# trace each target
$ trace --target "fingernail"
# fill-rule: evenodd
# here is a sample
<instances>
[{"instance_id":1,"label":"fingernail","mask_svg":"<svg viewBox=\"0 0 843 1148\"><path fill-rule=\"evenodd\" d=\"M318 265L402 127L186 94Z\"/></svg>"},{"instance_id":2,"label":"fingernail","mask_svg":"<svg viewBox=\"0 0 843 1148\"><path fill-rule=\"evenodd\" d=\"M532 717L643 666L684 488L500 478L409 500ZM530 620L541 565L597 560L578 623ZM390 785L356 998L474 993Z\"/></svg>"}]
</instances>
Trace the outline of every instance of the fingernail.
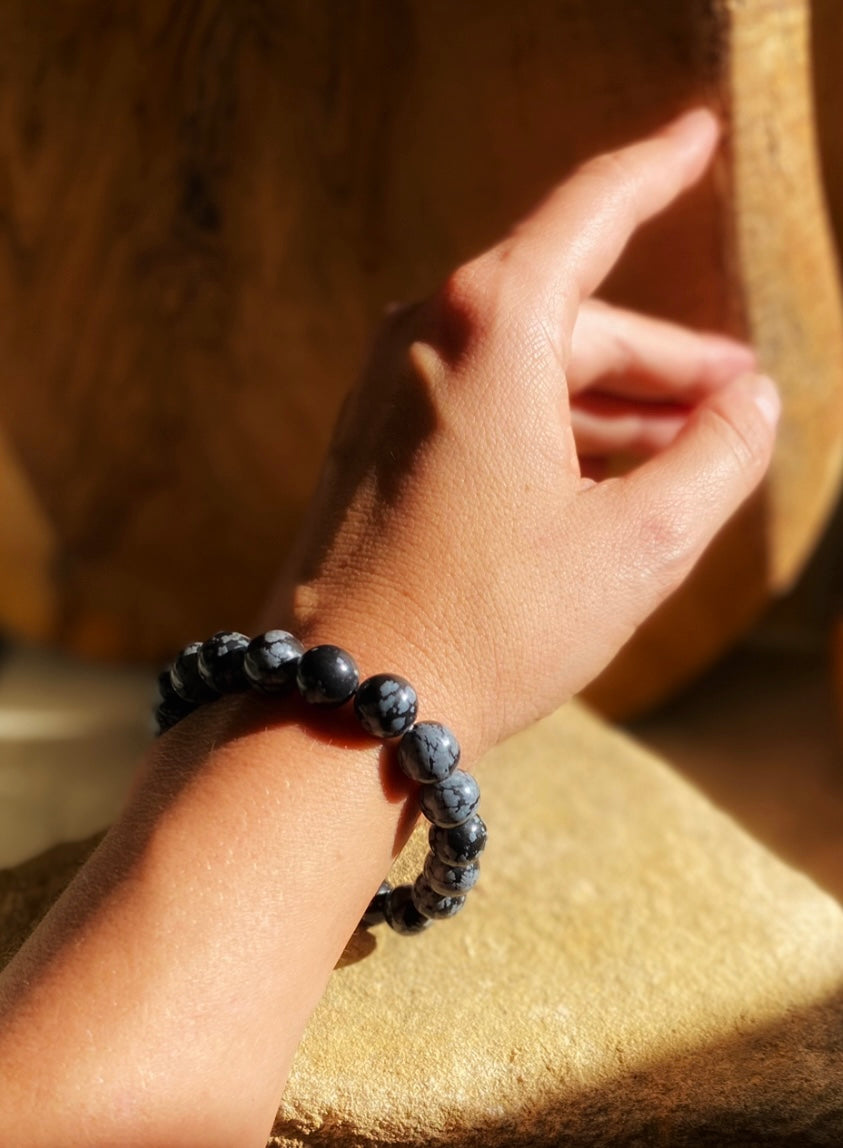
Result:
<instances>
[{"instance_id":1,"label":"fingernail","mask_svg":"<svg viewBox=\"0 0 843 1148\"><path fill-rule=\"evenodd\" d=\"M762 416L771 427L775 427L778 423L781 411L781 399L777 388L772 379L764 375L751 375L745 377L744 384Z\"/></svg>"},{"instance_id":2,"label":"fingernail","mask_svg":"<svg viewBox=\"0 0 843 1148\"><path fill-rule=\"evenodd\" d=\"M688 150L701 150L710 148L720 133L720 125L713 113L705 108L696 108L682 114L667 126L666 132L670 135Z\"/></svg>"}]
</instances>

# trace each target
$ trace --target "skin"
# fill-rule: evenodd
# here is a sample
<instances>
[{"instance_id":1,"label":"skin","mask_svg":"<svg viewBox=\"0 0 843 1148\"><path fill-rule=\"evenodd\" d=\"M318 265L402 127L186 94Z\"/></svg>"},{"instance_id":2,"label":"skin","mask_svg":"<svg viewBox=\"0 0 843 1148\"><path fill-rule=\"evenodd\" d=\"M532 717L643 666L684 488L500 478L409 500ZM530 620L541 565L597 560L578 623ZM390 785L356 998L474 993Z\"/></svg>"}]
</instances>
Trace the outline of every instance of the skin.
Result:
<instances>
[{"instance_id":1,"label":"skin","mask_svg":"<svg viewBox=\"0 0 843 1148\"><path fill-rule=\"evenodd\" d=\"M699 334L608 306L591 299L634 231L700 177L716 145L717 123L697 110L636 145L581 167L496 246L457 270L429 301L392 312L343 411L309 519L261 623L288 627L310 645L327 640L352 650L365 674L392 669L411 678L422 699L421 717L442 719L459 733L466 765L503 738L549 712L591 680L648 615L686 576L712 537L764 476L779 408L774 386L755 374L752 351L721 336ZM356 922L412 826L414 789L398 777L390 753L358 734L347 714L306 714L296 698L279 703L249 696L224 700L195 713L154 745L141 769L126 809L93 858L0 978L0 1143L33 1148L71 1142L80 1146L263 1146L301 1033ZM615 450L643 460L629 475L597 481Z\"/></svg>"}]
</instances>

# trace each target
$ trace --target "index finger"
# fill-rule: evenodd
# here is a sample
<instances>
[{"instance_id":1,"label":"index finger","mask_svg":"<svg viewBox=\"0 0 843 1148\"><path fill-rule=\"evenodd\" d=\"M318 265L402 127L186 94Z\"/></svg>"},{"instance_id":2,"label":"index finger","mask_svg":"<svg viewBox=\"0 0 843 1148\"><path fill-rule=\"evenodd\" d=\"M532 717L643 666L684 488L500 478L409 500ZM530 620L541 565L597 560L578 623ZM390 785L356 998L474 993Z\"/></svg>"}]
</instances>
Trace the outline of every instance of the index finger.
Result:
<instances>
[{"instance_id":1,"label":"index finger","mask_svg":"<svg viewBox=\"0 0 843 1148\"><path fill-rule=\"evenodd\" d=\"M647 139L588 161L555 190L496 248L499 257L514 259L529 278L533 289L557 310L562 305L572 326L580 301L590 295L613 267L633 233L645 221L660 212L701 176L712 154L719 135L719 126L713 114L701 108L683 115Z\"/></svg>"}]
</instances>

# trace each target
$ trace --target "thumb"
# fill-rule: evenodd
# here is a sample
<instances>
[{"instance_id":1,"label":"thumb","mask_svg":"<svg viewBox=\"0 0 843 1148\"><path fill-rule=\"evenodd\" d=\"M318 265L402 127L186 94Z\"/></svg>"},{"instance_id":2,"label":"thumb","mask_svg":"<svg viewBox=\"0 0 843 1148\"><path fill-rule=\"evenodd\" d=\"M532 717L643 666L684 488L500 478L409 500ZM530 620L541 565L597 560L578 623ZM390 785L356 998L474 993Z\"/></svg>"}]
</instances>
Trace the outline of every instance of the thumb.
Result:
<instances>
[{"instance_id":1,"label":"thumb","mask_svg":"<svg viewBox=\"0 0 843 1148\"><path fill-rule=\"evenodd\" d=\"M613 536L623 546L621 564L625 571L623 594L627 624L633 629L685 579L714 536L761 481L770 463L780 409L779 393L769 377L744 374L701 402L681 433L667 449L625 477L602 484L581 495L586 500L596 495L606 500L602 509L614 527Z\"/></svg>"}]
</instances>

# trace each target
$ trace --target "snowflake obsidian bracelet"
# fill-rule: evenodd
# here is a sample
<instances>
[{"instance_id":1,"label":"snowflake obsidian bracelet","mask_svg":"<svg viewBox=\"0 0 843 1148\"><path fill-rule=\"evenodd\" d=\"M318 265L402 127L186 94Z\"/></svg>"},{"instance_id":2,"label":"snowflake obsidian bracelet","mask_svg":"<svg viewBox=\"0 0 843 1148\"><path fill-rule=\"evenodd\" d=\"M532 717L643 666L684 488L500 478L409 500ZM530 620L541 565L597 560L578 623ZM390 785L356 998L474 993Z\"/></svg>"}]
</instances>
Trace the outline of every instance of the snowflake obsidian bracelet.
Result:
<instances>
[{"instance_id":1,"label":"snowflake obsidian bracelet","mask_svg":"<svg viewBox=\"0 0 843 1148\"><path fill-rule=\"evenodd\" d=\"M253 690L266 694L285 694L296 688L307 703L323 707L339 707L353 699L354 712L361 727L375 739L399 739L397 761L406 776L420 785L419 809L432 824L429 833L430 850L421 873L412 885L380 885L360 923L369 928L384 921L402 935L420 932L435 920L451 917L459 912L479 875L478 859L486 844L487 828L477 813L480 793L474 777L459 769L460 749L456 737L446 726L434 721L417 722L418 698L410 683L396 674L379 674L360 682L357 664L349 654L334 645L322 645L306 650L295 637L283 630L271 630L252 639L236 632L219 632L205 642L188 644L159 676L160 702L156 711L159 734L166 732L196 708L227 694Z\"/></svg>"}]
</instances>

